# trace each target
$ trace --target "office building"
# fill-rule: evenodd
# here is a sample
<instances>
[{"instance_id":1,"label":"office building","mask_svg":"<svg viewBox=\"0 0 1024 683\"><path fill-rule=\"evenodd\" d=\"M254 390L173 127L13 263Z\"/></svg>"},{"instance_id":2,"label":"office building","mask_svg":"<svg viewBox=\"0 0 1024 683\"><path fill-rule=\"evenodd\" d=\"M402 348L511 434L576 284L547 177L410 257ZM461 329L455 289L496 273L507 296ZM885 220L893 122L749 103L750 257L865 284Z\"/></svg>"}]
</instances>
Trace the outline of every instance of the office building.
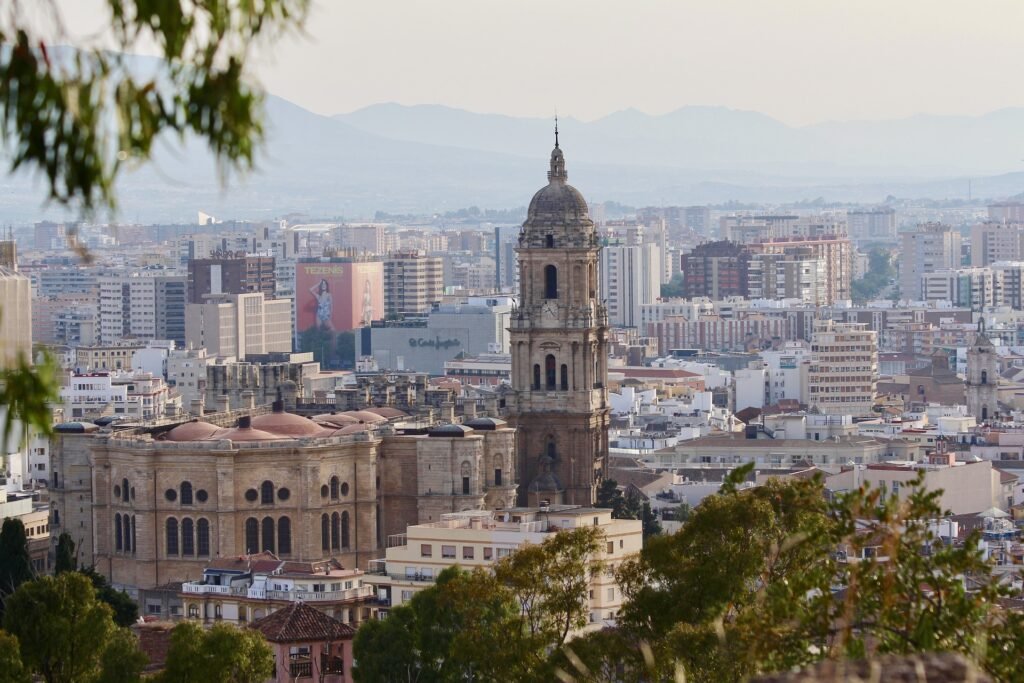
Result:
<instances>
[{"instance_id":1,"label":"office building","mask_svg":"<svg viewBox=\"0 0 1024 683\"><path fill-rule=\"evenodd\" d=\"M223 295L217 300L210 300L201 304L187 304L185 322L187 348L205 348L210 355L244 360L247 356L281 352L291 352L292 348L292 299L266 299L262 293Z\"/></svg>"}]
</instances>

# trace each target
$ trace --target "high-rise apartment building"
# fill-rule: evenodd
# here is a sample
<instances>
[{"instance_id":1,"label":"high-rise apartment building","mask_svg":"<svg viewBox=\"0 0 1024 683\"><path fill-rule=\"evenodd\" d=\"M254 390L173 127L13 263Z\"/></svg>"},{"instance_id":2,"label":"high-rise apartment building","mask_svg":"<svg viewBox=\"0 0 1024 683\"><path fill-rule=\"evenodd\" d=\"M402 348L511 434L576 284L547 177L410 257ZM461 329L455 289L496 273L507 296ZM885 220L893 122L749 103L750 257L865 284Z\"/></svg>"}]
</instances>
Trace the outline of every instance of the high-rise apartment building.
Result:
<instances>
[{"instance_id":1,"label":"high-rise apartment building","mask_svg":"<svg viewBox=\"0 0 1024 683\"><path fill-rule=\"evenodd\" d=\"M810 249L796 249L789 253L754 254L749 262L748 280L749 294L750 298L779 299L796 299L802 302L819 306L827 304L828 287L825 261L816 257Z\"/></svg>"},{"instance_id":2,"label":"high-rise apartment building","mask_svg":"<svg viewBox=\"0 0 1024 683\"><path fill-rule=\"evenodd\" d=\"M900 298L908 300L921 300L923 296L922 285L922 276L939 270L955 268L960 265L960 254L961 236L951 226L937 223L920 224L913 232L904 232L901 236L901 256L899 260L899 272Z\"/></svg>"},{"instance_id":3,"label":"high-rise apartment building","mask_svg":"<svg viewBox=\"0 0 1024 683\"><path fill-rule=\"evenodd\" d=\"M998 261L1017 261L1024 260L1024 223L1013 223L989 221L971 226L970 234L971 266L987 266Z\"/></svg>"},{"instance_id":4,"label":"high-rise apartment building","mask_svg":"<svg viewBox=\"0 0 1024 683\"><path fill-rule=\"evenodd\" d=\"M1016 201L1007 201L988 205L988 214L990 220L999 222L1024 223L1024 202Z\"/></svg>"},{"instance_id":5,"label":"high-rise apartment building","mask_svg":"<svg viewBox=\"0 0 1024 683\"><path fill-rule=\"evenodd\" d=\"M749 285L748 280L750 253L748 249L737 243L725 240L701 244L682 257L681 267L683 275L683 297L688 298L705 297L717 300L734 296L745 297L749 295Z\"/></svg>"},{"instance_id":6,"label":"high-rise apartment building","mask_svg":"<svg viewBox=\"0 0 1024 683\"><path fill-rule=\"evenodd\" d=\"M840 234L823 233L812 237L804 237L798 236L768 240L749 245L750 251L754 254L783 254L795 259L815 259L824 263L825 277L824 303L829 305L842 300L850 300L852 291L853 249L850 239Z\"/></svg>"},{"instance_id":7,"label":"high-rise apartment building","mask_svg":"<svg viewBox=\"0 0 1024 683\"><path fill-rule=\"evenodd\" d=\"M16 363L20 356L31 361L32 347L32 296L30 280L13 269L0 267L0 369L10 367Z\"/></svg>"},{"instance_id":8,"label":"high-rise apartment building","mask_svg":"<svg viewBox=\"0 0 1024 683\"><path fill-rule=\"evenodd\" d=\"M928 302L949 302L956 306L968 308L979 313L987 307L1002 305L1004 301L1004 271L980 266L963 268L945 269L922 275L922 300Z\"/></svg>"},{"instance_id":9,"label":"high-rise apartment building","mask_svg":"<svg viewBox=\"0 0 1024 683\"><path fill-rule=\"evenodd\" d=\"M661 251L657 245L652 243L640 243L631 245L617 244L605 245L600 254L600 297L607 305L609 324L621 327L640 327L642 322L641 307L652 303L660 296L662 260Z\"/></svg>"},{"instance_id":10,"label":"high-rise apartment building","mask_svg":"<svg viewBox=\"0 0 1024 683\"><path fill-rule=\"evenodd\" d=\"M241 252L219 252L213 257L192 259L188 263L188 303L197 304L224 294L241 294L257 292L262 293L268 298L275 296L276 282L274 257L249 255Z\"/></svg>"},{"instance_id":11,"label":"high-rise apartment building","mask_svg":"<svg viewBox=\"0 0 1024 683\"><path fill-rule=\"evenodd\" d=\"M877 387L878 371L877 333L868 329L867 323L835 323L829 319L815 322L811 345L811 363L808 375L808 403L823 414L865 416L871 415Z\"/></svg>"},{"instance_id":12,"label":"high-rise apartment building","mask_svg":"<svg viewBox=\"0 0 1024 683\"><path fill-rule=\"evenodd\" d=\"M440 257L427 256L420 252L397 252L389 255L384 261L384 300L385 316L421 315L429 312L433 304L441 300L444 292L444 279L443 262Z\"/></svg>"},{"instance_id":13,"label":"high-rise apartment building","mask_svg":"<svg viewBox=\"0 0 1024 683\"><path fill-rule=\"evenodd\" d=\"M385 229L384 224L349 224L338 226L335 230L335 238L338 246L343 249L352 250L355 254L364 253L381 255L386 252Z\"/></svg>"},{"instance_id":14,"label":"high-rise apartment building","mask_svg":"<svg viewBox=\"0 0 1024 683\"><path fill-rule=\"evenodd\" d=\"M186 275L169 274L165 271L132 271L116 274L108 274L98 278L99 299L99 343L110 344L127 338L142 339L169 339L183 345L185 338L185 307Z\"/></svg>"}]
</instances>

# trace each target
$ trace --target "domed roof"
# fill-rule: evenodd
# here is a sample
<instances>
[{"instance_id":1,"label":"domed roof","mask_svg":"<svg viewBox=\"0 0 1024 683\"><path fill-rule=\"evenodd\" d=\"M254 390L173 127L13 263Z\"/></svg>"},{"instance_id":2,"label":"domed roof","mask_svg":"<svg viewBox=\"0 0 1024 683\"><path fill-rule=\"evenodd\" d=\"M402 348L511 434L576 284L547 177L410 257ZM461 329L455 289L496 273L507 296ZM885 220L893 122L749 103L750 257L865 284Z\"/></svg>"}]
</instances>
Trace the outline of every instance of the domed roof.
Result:
<instances>
[{"instance_id":1,"label":"domed roof","mask_svg":"<svg viewBox=\"0 0 1024 683\"><path fill-rule=\"evenodd\" d=\"M338 427L346 426L352 424L359 424L359 419L342 413L314 415L313 420L319 424Z\"/></svg>"},{"instance_id":2,"label":"domed roof","mask_svg":"<svg viewBox=\"0 0 1024 683\"><path fill-rule=\"evenodd\" d=\"M386 407L378 407L366 408L363 412L373 413L388 419L399 417L408 417L407 413L396 408L384 406Z\"/></svg>"},{"instance_id":3,"label":"domed roof","mask_svg":"<svg viewBox=\"0 0 1024 683\"><path fill-rule=\"evenodd\" d=\"M428 437L463 437L474 430L468 426L457 424L444 424L433 428L428 431Z\"/></svg>"},{"instance_id":4,"label":"domed roof","mask_svg":"<svg viewBox=\"0 0 1024 683\"><path fill-rule=\"evenodd\" d=\"M549 184L537 191L530 202L527 219L524 224L525 228L553 225L570 225L584 223L592 226L586 201L578 190L567 183L567 174L565 168L564 156L558 144L556 131L556 143L551 155L550 166L548 174Z\"/></svg>"},{"instance_id":5,"label":"domed roof","mask_svg":"<svg viewBox=\"0 0 1024 683\"><path fill-rule=\"evenodd\" d=\"M345 435L355 433L364 432L368 430L368 425L364 424L357 423L348 425L336 431L335 434L341 435Z\"/></svg>"},{"instance_id":6,"label":"domed roof","mask_svg":"<svg viewBox=\"0 0 1024 683\"><path fill-rule=\"evenodd\" d=\"M221 429L215 425L207 422L195 420L181 424L168 431L165 437L166 441L180 442L206 439L212 436Z\"/></svg>"},{"instance_id":7,"label":"domed roof","mask_svg":"<svg viewBox=\"0 0 1024 683\"><path fill-rule=\"evenodd\" d=\"M215 438L218 439L230 440L235 442L252 441L266 441L288 439L293 437L285 436L249 427L234 427L217 434Z\"/></svg>"},{"instance_id":8,"label":"domed roof","mask_svg":"<svg viewBox=\"0 0 1024 683\"><path fill-rule=\"evenodd\" d=\"M79 421L72 421L59 424L54 427L55 432L68 433L85 433L98 431L99 427L91 422Z\"/></svg>"},{"instance_id":9,"label":"domed roof","mask_svg":"<svg viewBox=\"0 0 1024 683\"><path fill-rule=\"evenodd\" d=\"M312 420L294 414L283 412L273 412L252 418L251 424L254 429L261 430L284 436L304 437L326 436L324 427Z\"/></svg>"},{"instance_id":10,"label":"domed roof","mask_svg":"<svg viewBox=\"0 0 1024 683\"><path fill-rule=\"evenodd\" d=\"M504 421L496 418L486 417L477 417L464 423L465 425L474 429L475 430L492 431L506 426L508 424Z\"/></svg>"},{"instance_id":11,"label":"domed roof","mask_svg":"<svg viewBox=\"0 0 1024 683\"><path fill-rule=\"evenodd\" d=\"M365 411L347 411L343 414L353 417L362 422L373 423L385 422L387 418L371 412Z\"/></svg>"}]
</instances>

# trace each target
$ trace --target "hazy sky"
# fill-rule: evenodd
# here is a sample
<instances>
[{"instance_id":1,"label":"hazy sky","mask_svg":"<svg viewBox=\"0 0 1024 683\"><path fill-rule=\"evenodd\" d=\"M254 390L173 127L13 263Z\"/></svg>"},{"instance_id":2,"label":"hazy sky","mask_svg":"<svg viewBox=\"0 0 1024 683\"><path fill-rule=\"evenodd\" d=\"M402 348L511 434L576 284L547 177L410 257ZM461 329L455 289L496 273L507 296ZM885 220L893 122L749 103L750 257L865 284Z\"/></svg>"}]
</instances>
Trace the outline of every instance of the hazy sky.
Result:
<instances>
[{"instance_id":1,"label":"hazy sky","mask_svg":"<svg viewBox=\"0 0 1024 683\"><path fill-rule=\"evenodd\" d=\"M977 114L1008 106L1024 106L1024 40L1024 2L1018 0L558 0L317 0L304 36L277 44L272 58L261 58L257 71L266 89L319 113L333 114L379 102L438 103L477 111L549 117L554 111L590 120L628 106L656 114L687 105L719 105L760 111L795 125L835 119L897 118L918 113ZM68 0L69 17L83 25L97 16L81 8L88 0Z\"/></svg>"}]
</instances>

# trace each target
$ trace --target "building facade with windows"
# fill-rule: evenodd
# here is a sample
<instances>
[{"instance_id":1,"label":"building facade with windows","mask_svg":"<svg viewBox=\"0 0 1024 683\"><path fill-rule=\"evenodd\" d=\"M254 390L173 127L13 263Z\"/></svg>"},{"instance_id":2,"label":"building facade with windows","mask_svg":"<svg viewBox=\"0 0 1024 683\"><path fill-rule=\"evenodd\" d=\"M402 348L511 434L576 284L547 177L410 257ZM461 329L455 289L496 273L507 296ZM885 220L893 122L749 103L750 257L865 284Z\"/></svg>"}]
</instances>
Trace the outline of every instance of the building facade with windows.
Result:
<instances>
[{"instance_id":1,"label":"building facade with windows","mask_svg":"<svg viewBox=\"0 0 1024 683\"><path fill-rule=\"evenodd\" d=\"M544 507L516 508L500 511L480 510L445 514L436 522L409 526L405 533L389 536L385 558L371 563L363 582L375 587L379 616L385 616L388 609L407 603L419 591L432 586L437 576L446 568L454 565L469 570L479 567L486 568L528 543L539 544L563 530L592 526L600 528L602 551L590 560L603 564L601 571L592 572L588 594L589 620L588 630L613 625L623 602L622 592L614 578L614 568L641 551L643 542L641 521L612 519L610 509L577 506L553 505Z\"/></svg>"},{"instance_id":2,"label":"building facade with windows","mask_svg":"<svg viewBox=\"0 0 1024 683\"><path fill-rule=\"evenodd\" d=\"M816 322L811 344L811 362L808 375L808 404L825 415L841 415L870 416L874 405L878 376L878 356L877 333L868 329L867 325L862 323L836 323L830 320Z\"/></svg>"}]
</instances>

